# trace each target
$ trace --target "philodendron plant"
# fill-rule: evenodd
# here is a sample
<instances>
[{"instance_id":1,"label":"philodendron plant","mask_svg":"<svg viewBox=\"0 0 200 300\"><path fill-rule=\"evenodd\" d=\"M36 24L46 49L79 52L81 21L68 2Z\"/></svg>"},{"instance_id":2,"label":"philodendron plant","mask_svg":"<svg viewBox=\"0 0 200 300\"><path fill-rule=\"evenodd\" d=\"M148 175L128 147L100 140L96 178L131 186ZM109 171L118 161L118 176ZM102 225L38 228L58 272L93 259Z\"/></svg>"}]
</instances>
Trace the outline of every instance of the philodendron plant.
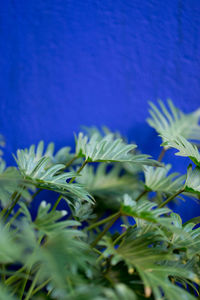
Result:
<instances>
[{"instance_id":1,"label":"philodendron plant","mask_svg":"<svg viewBox=\"0 0 200 300\"><path fill-rule=\"evenodd\" d=\"M1 203L0 220L0 300L28 299L91 300L131 300L138 299L175 300L180 299L191 300L199 297L200 273L200 229L197 225L200 221L197 217L183 224L180 216L169 209L168 203L187 194L187 202L200 196L200 154L195 141L200 141L199 110L186 115L175 107L170 100L167 105L160 101L158 105L150 104L150 117L147 121L157 132L162 139L162 151L157 161L148 156L138 152L135 144L129 144L117 133L112 133L106 128L99 130L92 128L78 134L75 139L75 153L71 153L70 147L64 147L54 154L54 143L45 146L43 142L24 150L18 150L14 156L17 166L7 168L2 157L0 167L0 199ZM176 155L188 157L191 162L185 175L170 172L171 165L163 163L163 155L171 148L177 149ZM42 190L49 190L58 194L57 200L52 203L52 199L44 199L38 195ZM36 199L41 199L35 218L31 213L30 207ZM66 203L67 210L60 210L60 202Z\"/></svg>"}]
</instances>

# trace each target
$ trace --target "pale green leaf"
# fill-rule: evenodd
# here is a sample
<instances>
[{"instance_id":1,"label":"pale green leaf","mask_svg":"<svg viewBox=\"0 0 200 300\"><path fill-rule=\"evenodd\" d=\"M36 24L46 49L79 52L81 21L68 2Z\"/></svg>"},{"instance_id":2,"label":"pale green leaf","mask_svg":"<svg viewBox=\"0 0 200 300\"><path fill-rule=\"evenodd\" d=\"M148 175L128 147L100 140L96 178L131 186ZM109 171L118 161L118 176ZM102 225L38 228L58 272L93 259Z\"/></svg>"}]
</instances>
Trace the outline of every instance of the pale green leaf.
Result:
<instances>
[{"instance_id":1,"label":"pale green leaf","mask_svg":"<svg viewBox=\"0 0 200 300\"><path fill-rule=\"evenodd\" d=\"M125 193L130 193L134 191L138 188L139 183L138 182L138 178L129 174L125 174L121 175L122 169L122 165L118 164L111 166L111 168L107 168L107 164L101 162L96 169L91 165L86 165L84 169L82 170L81 175L77 178L77 182L78 182L84 185L91 195L99 197L108 199L119 196L123 195Z\"/></svg>"},{"instance_id":2,"label":"pale green leaf","mask_svg":"<svg viewBox=\"0 0 200 300\"><path fill-rule=\"evenodd\" d=\"M21 195L24 199L29 200L31 199L31 195L28 191L28 189L34 190L32 185L27 182L15 167L10 167L6 168L6 165L3 159L0 163L0 199L3 207L11 205L12 197L13 193L17 192L21 194Z\"/></svg>"},{"instance_id":3,"label":"pale green leaf","mask_svg":"<svg viewBox=\"0 0 200 300\"><path fill-rule=\"evenodd\" d=\"M127 144L120 138L115 138L114 134L109 134L102 138L99 134L95 133L89 138L89 137L80 132L76 140L76 155L79 157L85 157L86 160L90 162L128 162L147 165L160 165L159 163L153 160L149 159L149 155L142 155L144 154L137 155L131 152L137 147L135 144Z\"/></svg>"},{"instance_id":4,"label":"pale green leaf","mask_svg":"<svg viewBox=\"0 0 200 300\"><path fill-rule=\"evenodd\" d=\"M187 192L200 194L200 167L196 167L195 169L192 169L192 165L189 165L187 172L186 182L185 183L185 191Z\"/></svg>"},{"instance_id":5,"label":"pale green leaf","mask_svg":"<svg viewBox=\"0 0 200 300\"><path fill-rule=\"evenodd\" d=\"M145 185L147 190L152 191L160 192L168 194L174 194L178 191L183 187L183 182L185 178L185 176L180 176L179 173L173 173L169 175L168 173L171 169L171 165L169 164L165 166L160 168L156 168L148 166L145 166L144 169L145 181Z\"/></svg>"},{"instance_id":6,"label":"pale green leaf","mask_svg":"<svg viewBox=\"0 0 200 300\"><path fill-rule=\"evenodd\" d=\"M173 141L169 135L168 137L165 135L166 142L164 143L169 147L174 148L178 150L178 152L174 155L185 157L189 157L196 165L200 166L200 154L198 149L197 146L188 141L182 136L177 136Z\"/></svg>"},{"instance_id":7,"label":"pale green leaf","mask_svg":"<svg viewBox=\"0 0 200 300\"><path fill-rule=\"evenodd\" d=\"M200 109L194 112L189 114L184 113L176 107L174 105L172 101L168 99L168 107L161 101L159 101L160 108L150 102L151 107L149 111L151 116L152 117L147 119L148 124L155 129L162 138L164 143L166 141L165 136L170 136L173 141L177 136L182 136L187 139L200 140L200 127L198 123L200 116ZM168 144L164 144L165 149L169 147Z\"/></svg>"},{"instance_id":8,"label":"pale green leaf","mask_svg":"<svg viewBox=\"0 0 200 300\"><path fill-rule=\"evenodd\" d=\"M126 194L123 199L123 203L121 205L121 211L124 215L133 217L136 221L137 226L141 227L145 225L150 223L152 226L152 223L161 224L166 226L170 224L170 218L168 217L164 217L164 215L170 213L171 211L167 208L157 208L157 204L146 200L141 200L137 202L133 200L130 196Z\"/></svg>"},{"instance_id":9,"label":"pale green leaf","mask_svg":"<svg viewBox=\"0 0 200 300\"><path fill-rule=\"evenodd\" d=\"M72 197L76 197L80 198L84 200L91 201L91 198L86 190L80 184L74 183L72 184L66 182L78 174L71 172L61 172L65 166L61 164L57 164L49 167L49 157L43 156L38 161L34 152L32 152L27 155L26 151L22 150L17 150L17 156L16 161L18 165L19 169L21 173L26 179L37 187L43 189L49 189L64 195L68 195Z\"/></svg>"}]
</instances>

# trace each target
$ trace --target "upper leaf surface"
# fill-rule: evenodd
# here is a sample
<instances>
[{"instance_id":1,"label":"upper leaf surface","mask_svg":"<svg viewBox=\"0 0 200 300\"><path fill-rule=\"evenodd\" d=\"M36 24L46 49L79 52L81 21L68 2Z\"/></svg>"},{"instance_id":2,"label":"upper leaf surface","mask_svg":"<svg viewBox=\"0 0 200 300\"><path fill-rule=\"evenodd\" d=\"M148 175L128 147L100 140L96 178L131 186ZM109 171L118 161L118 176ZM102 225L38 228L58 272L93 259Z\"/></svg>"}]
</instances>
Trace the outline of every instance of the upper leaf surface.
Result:
<instances>
[{"instance_id":1,"label":"upper leaf surface","mask_svg":"<svg viewBox=\"0 0 200 300\"><path fill-rule=\"evenodd\" d=\"M185 185L185 191L195 193L200 194L200 167L196 167L193 171L192 166L193 165L189 165L188 169L187 174Z\"/></svg>"},{"instance_id":2,"label":"upper leaf surface","mask_svg":"<svg viewBox=\"0 0 200 300\"><path fill-rule=\"evenodd\" d=\"M179 190L180 190L183 185L183 182L185 178L185 176L179 176L179 173L173 173L169 175L168 174L171 168L171 164L169 164L162 168L156 168L148 166L144 166L145 181L145 185L147 189L147 190L166 193L167 194L171 194L175 193Z\"/></svg>"},{"instance_id":3,"label":"upper leaf surface","mask_svg":"<svg viewBox=\"0 0 200 300\"><path fill-rule=\"evenodd\" d=\"M96 131L90 138L81 132L76 139L76 155L79 157L85 157L86 160L92 162L129 162L141 164L154 165L161 165L157 162L149 159L149 155L137 155L131 152L137 147L135 144L127 144L120 138L115 138L114 134L108 133L105 137L101 137Z\"/></svg>"},{"instance_id":4,"label":"upper leaf surface","mask_svg":"<svg viewBox=\"0 0 200 300\"><path fill-rule=\"evenodd\" d=\"M170 136L172 140L176 137L180 135L187 139L200 140L200 127L198 123L200 116L200 109L194 112L189 114L184 113L176 107L174 105L172 101L168 99L168 104L169 108L161 101L159 101L160 108L150 102L151 107L149 111L151 116L152 117L147 119L148 124L156 130L161 136L164 143L166 140L164 135ZM165 144L165 148L169 147Z\"/></svg>"},{"instance_id":5,"label":"upper leaf surface","mask_svg":"<svg viewBox=\"0 0 200 300\"><path fill-rule=\"evenodd\" d=\"M58 164L51 166L49 164L49 156L41 156L41 152L36 151L36 154L33 147L31 151L21 150L17 150L17 156L16 161L18 165L20 171L23 176L28 180L39 188L52 190L62 194L68 195L73 197L74 196L88 201L92 201L87 191L79 184L75 183L71 184L67 183L67 180L77 175L73 172L61 172L65 166L62 164Z\"/></svg>"},{"instance_id":6,"label":"upper leaf surface","mask_svg":"<svg viewBox=\"0 0 200 300\"><path fill-rule=\"evenodd\" d=\"M174 154L176 155L185 157L189 157L197 166L200 166L200 154L198 150L197 146L186 140L183 136L179 136L173 139L170 138L172 137L166 137L166 136L164 137L168 140L164 143L169 147L174 148L178 150L178 152Z\"/></svg>"}]
</instances>

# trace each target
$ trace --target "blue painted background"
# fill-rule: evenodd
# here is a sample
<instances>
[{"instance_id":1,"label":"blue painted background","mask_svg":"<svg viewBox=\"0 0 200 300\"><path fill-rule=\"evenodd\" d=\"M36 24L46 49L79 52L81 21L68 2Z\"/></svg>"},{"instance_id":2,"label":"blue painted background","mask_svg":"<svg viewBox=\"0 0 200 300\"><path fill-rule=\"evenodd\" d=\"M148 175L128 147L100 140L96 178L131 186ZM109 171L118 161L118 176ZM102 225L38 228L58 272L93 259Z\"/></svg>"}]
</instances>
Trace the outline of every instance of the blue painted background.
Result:
<instances>
[{"instance_id":1,"label":"blue painted background","mask_svg":"<svg viewBox=\"0 0 200 300\"><path fill-rule=\"evenodd\" d=\"M43 139L47 142L54 141L58 147L73 143L73 132L79 131L80 125L106 125L114 130L119 130L131 140L135 141L143 151L157 157L160 143L154 131L144 122L148 115L147 100L172 98L176 105L188 113L200 106L200 83L199 79L200 65L200 0L173 0L169 1L151 0L90 0L27 0L1 0L0 21L0 87L1 94L0 125L0 131L5 137L8 144L4 154L10 164L13 160L10 152L15 152L18 147L24 147ZM198 214L200 208L192 202L188 202L177 209L187 217ZM186 160L180 159L176 169L181 170L186 168ZM170 154L165 158L169 160Z\"/></svg>"}]
</instances>

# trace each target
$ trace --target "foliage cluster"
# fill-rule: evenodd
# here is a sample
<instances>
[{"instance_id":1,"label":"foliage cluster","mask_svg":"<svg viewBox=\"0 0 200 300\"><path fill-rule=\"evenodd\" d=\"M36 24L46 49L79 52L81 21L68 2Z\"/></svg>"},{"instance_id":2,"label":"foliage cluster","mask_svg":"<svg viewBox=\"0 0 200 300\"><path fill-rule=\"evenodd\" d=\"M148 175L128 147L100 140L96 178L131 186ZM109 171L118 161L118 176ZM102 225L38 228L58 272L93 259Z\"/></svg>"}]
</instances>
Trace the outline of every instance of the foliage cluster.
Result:
<instances>
[{"instance_id":1,"label":"foliage cluster","mask_svg":"<svg viewBox=\"0 0 200 300\"><path fill-rule=\"evenodd\" d=\"M26 149L18 150L15 156L16 167L7 167L1 152L0 171L0 201L1 205L0 218L0 300L30 299L93 300L141 299L170 300L180 299L191 300L199 297L200 277L200 239L199 216L183 224L180 216L169 209L168 203L187 194L187 201L198 201L200 193L200 155L197 143L200 139L199 110L189 114L184 114L169 100L167 105L160 101L158 105L150 104L150 117L147 121L157 132L162 139L162 150L158 160L154 160L148 155L139 153L135 144L129 144L117 133L112 133L107 129L87 128L75 137L76 150L72 153L70 147L64 147L54 154L54 144L50 143L45 149L43 141ZM166 151L171 148L178 150L176 155L187 157L192 161L185 175L171 172L171 165L161 162ZM41 201L35 218L31 214L31 205L42 190L49 190L59 195L53 206L49 198ZM117 233L110 230L117 220L121 225ZM67 203L68 210L59 210L61 200Z\"/></svg>"}]
</instances>

